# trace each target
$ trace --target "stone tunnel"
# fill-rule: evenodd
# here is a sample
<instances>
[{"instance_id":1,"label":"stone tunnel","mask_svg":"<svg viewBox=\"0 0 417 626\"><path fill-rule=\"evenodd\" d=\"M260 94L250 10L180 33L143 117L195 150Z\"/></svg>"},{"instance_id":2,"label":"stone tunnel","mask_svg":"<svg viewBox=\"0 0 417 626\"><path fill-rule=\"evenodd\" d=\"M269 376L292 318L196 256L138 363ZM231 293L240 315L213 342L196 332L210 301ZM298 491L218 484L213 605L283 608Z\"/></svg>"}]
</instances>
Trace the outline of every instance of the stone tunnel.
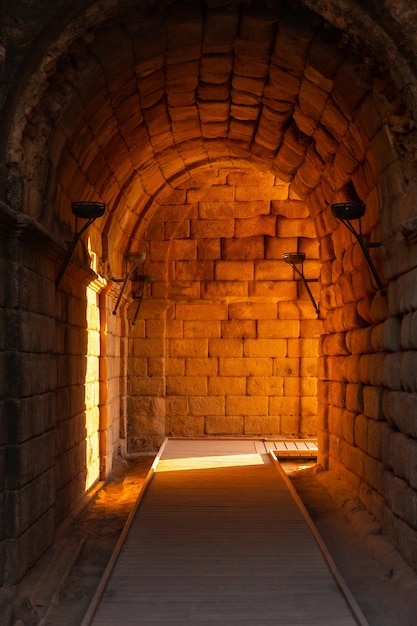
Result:
<instances>
[{"instance_id":1,"label":"stone tunnel","mask_svg":"<svg viewBox=\"0 0 417 626\"><path fill-rule=\"evenodd\" d=\"M3 512L0 528L0 583L16 585L49 548L57 530L97 482L109 475L115 456L156 450L165 437L316 437L323 471L336 472L359 498L412 567L417 568L417 180L416 168L417 8L404 1L345 0L79 0L5 0L1 23L0 160L1 367L0 494ZM358 237L335 213L334 204L365 209L354 221ZM77 214L77 205L103 209L98 217Z\"/></svg>"}]
</instances>

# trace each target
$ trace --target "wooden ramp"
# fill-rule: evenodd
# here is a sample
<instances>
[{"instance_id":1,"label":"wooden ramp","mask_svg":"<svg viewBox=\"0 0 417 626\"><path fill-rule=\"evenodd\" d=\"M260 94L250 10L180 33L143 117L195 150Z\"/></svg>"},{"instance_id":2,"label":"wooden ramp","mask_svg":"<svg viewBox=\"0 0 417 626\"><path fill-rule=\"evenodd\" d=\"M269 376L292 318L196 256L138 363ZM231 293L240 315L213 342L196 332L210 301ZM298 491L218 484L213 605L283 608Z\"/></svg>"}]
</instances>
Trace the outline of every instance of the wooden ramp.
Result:
<instances>
[{"instance_id":1,"label":"wooden ramp","mask_svg":"<svg viewBox=\"0 0 417 626\"><path fill-rule=\"evenodd\" d=\"M263 442L246 440L172 440L165 441L145 492L142 496L97 593L81 626L139 625L148 626L265 626L269 625L336 626L365 625L366 621L335 570L332 561L327 561L298 503L287 478L272 455L266 453Z\"/></svg>"},{"instance_id":2,"label":"wooden ramp","mask_svg":"<svg viewBox=\"0 0 417 626\"><path fill-rule=\"evenodd\" d=\"M267 452L271 450L277 458L290 458L294 457L313 458L317 458L318 450L318 444L317 440L309 439L294 440L290 439L284 439L280 440L264 440L264 444Z\"/></svg>"}]
</instances>

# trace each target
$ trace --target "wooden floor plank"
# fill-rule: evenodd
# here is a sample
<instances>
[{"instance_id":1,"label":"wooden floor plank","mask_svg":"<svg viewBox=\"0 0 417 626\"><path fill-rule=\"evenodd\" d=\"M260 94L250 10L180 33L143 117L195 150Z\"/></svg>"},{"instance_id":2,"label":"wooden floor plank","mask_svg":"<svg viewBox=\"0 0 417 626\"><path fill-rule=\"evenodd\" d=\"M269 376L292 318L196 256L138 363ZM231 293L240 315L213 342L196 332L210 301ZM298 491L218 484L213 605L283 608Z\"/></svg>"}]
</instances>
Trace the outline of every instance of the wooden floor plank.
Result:
<instances>
[{"instance_id":1,"label":"wooden floor plank","mask_svg":"<svg viewBox=\"0 0 417 626\"><path fill-rule=\"evenodd\" d=\"M109 626L113 624L153 626L175 626L292 625L349 626L360 623L351 610L297 504L269 455L262 451L257 442L249 440L168 440L147 490L142 498L110 578L88 624L95 626Z\"/></svg>"}]
</instances>

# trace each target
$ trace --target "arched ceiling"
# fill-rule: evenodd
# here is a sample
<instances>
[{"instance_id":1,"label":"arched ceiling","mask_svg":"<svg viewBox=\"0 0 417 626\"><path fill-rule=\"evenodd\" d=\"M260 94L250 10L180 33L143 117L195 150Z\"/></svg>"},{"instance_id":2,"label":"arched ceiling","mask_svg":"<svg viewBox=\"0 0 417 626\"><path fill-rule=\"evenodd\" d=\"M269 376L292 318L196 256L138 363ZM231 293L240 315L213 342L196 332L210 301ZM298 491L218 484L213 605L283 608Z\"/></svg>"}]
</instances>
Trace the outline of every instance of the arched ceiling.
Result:
<instances>
[{"instance_id":1,"label":"arched ceiling","mask_svg":"<svg viewBox=\"0 0 417 626\"><path fill-rule=\"evenodd\" d=\"M384 165L372 145L378 130L386 123L401 136L411 130L403 115L407 96L400 87L410 68L402 65L402 56L386 47L385 58L376 58L383 40L393 43L389 33L377 26L357 3L279 0L248 2L222 0L139 2L107 0L70 13L55 43L43 57L42 68L27 86L26 98L20 97L21 118L10 136L8 161L19 162L26 187L25 208L61 236L70 220L69 202L82 199L104 200L110 209L100 228L117 249L126 250L156 208L177 188L197 175L209 185L211 169L218 164L274 173L278 182L289 185L289 197L313 203L329 201L336 192L351 181L364 201L379 182L378 176ZM396 84L387 70L389 61L394 71L402 69ZM406 22L406 14L400 13L401 23Z\"/></svg>"}]
</instances>

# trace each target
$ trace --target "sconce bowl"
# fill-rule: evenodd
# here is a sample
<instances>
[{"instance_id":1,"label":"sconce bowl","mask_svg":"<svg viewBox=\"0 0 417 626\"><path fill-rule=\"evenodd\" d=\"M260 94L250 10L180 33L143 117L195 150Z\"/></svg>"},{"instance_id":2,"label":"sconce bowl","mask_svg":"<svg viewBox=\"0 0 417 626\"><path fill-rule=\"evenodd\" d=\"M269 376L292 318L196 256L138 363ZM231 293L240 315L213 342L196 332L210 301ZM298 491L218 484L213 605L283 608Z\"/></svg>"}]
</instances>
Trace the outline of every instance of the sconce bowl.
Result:
<instances>
[{"instance_id":1,"label":"sconce bowl","mask_svg":"<svg viewBox=\"0 0 417 626\"><path fill-rule=\"evenodd\" d=\"M87 219L94 219L100 217L104 214L106 208L104 203L98 202L73 202L71 206L72 206L72 211L76 217Z\"/></svg>"},{"instance_id":2,"label":"sconce bowl","mask_svg":"<svg viewBox=\"0 0 417 626\"><path fill-rule=\"evenodd\" d=\"M285 262L289 264L298 264L303 263L305 259L305 255L304 253L296 252L287 252L282 255Z\"/></svg>"},{"instance_id":3,"label":"sconce bowl","mask_svg":"<svg viewBox=\"0 0 417 626\"><path fill-rule=\"evenodd\" d=\"M130 252L124 254L124 258L126 262L134 263L137 264L144 261L146 257L146 253L144 252Z\"/></svg>"},{"instance_id":4,"label":"sconce bowl","mask_svg":"<svg viewBox=\"0 0 417 626\"><path fill-rule=\"evenodd\" d=\"M332 214L338 219L351 221L350 220L360 219L364 215L366 207L364 203L358 202L345 202L341 203L338 203L331 205Z\"/></svg>"},{"instance_id":5,"label":"sconce bowl","mask_svg":"<svg viewBox=\"0 0 417 626\"><path fill-rule=\"evenodd\" d=\"M156 282L157 278L157 276L155 275L139 274L136 280L139 282L152 284Z\"/></svg>"}]
</instances>

